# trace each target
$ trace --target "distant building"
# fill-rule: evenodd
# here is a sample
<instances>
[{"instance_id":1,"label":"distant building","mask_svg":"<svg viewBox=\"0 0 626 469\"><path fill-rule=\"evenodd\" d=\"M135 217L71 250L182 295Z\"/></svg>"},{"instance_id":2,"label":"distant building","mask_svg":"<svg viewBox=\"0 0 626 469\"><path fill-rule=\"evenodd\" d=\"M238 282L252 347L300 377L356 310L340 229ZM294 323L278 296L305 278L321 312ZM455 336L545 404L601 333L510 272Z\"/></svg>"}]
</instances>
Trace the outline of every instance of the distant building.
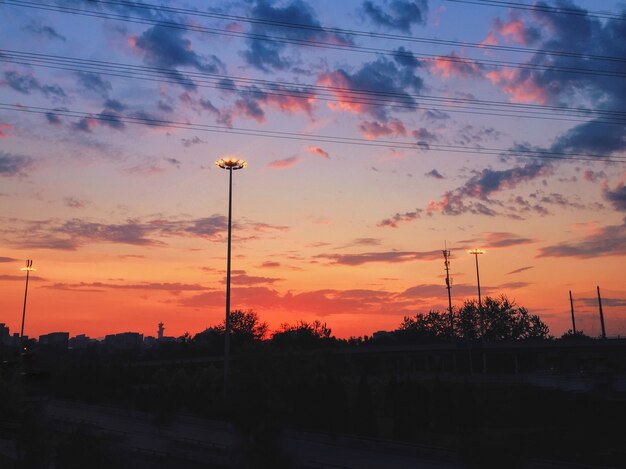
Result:
<instances>
[{"instance_id":1,"label":"distant building","mask_svg":"<svg viewBox=\"0 0 626 469\"><path fill-rule=\"evenodd\" d=\"M8 345L10 337L10 335L9 328L4 324L6 323L0 323L0 344L7 345Z\"/></svg>"},{"instance_id":2,"label":"distant building","mask_svg":"<svg viewBox=\"0 0 626 469\"><path fill-rule=\"evenodd\" d=\"M143 334L135 332L125 332L123 333L107 335L106 334L104 342L105 346L110 350L115 350L119 351L128 350L141 350L143 343Z\"/></svg>"},{"instance_id":3,"label":"distant building","mask_svg":"<svg viewBox=\"0 0 626 469\"><path fill-rule=\"evenodd\" d=\"M39 344L41 347L52 348L59 350L68 350L69 332L54 332L39 336Z\"/></svg>"},{"instance_id":4,"label":"distant building","mask_svg":"<svg viewBox=\"0 0 626 469\"><path fill-rule=\"evenodd\" d=\"M82 349L86 348L90 345L99 343L98 341L89 337L84 334L80 334L76 336L69 339L69 344L68 344L71 349Z\"/></svg>"},{"instance_id":5,"label":"distant building","mask_svg":"<svg viewBox=\"0 0 626 469\"><path fill-rule=\"evenodd\" d=\"M163 337L164 333L164 323L162 322L161 321L158 325L158 338L160 341Z\"/></svg>"}]
</instances>

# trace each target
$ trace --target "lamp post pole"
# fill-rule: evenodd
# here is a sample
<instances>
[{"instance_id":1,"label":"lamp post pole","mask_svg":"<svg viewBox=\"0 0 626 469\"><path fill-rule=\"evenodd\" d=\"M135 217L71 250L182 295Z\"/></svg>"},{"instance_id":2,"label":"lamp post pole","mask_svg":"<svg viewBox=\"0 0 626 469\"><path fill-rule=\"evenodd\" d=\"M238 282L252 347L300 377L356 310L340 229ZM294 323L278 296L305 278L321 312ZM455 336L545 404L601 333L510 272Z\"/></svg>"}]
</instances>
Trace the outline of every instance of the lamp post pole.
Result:
<instances>
[{"instance_id":1,"label":"lamp post pole","mask_svg":"<svg viewBox=\"0 0 626 469\"><path fill-rule=\"evenodd\" d=\"M216 165L221 168L229 171L229 188L228 225L227 254L226 292L225 330L224 353L224 363L223 368L224 376L223 380L224 382L223 393L225 400L228 392L229 382L230 334L230 295L231 273L231 253L232 231L232 175L234 170L242 169L246 167L247 163L243 160L232 158L222 158L216 161Z\"/></svg>"},{"instance_id":2,"label":"lamp post pole","mask_svg":"<svg viewBox=\"0 0 626 469\"><path fill-rule=\"evenodd\" d=\"M482 358L482 370L484 374L486 371L486 367L485 342L485 335L484 312L482 306L480 283L479 270L478 255L482 254L486 251L479 249L473 249L467 252L475 256L476 269L477 279L478 301L478 305L480 318L480 327L481 339L483 347Z\"/></svg>"},{"instance_id":3,"label":"lamp post pole","mask_svg":"<svg viewBox=\"0 0 626 469\"><path fill-rule=\"evenodd\" d=\"M23 310L21 326L20 337L21 346L25 348L25 344L23 342L24 335L25 313L26 313L27 297L29 278L30 271L35 271L36 269L32 267L33 261L29 259L26 262L26 266L19 270L26 271L26 279L24 299L23 306Z\"/></svg>"}]
</instances>

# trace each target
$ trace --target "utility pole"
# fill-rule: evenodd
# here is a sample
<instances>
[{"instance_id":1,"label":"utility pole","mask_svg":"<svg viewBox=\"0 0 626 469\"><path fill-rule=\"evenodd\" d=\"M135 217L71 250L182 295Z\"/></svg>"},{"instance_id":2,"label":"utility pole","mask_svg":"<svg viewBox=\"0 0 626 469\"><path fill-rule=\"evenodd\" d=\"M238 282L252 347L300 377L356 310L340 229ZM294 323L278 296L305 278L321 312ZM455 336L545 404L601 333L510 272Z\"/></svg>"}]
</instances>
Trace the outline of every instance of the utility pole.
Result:
<instances>
[{"instance_id":1,"label":"utility pole","mask_svg":"<svg viewBox=\"0 0 626 469\"><path fill-rule=\"evenodd\" d=\"M446 287L448 295L449 311L449 315L450 337L452 338L454 337L454 333L453 312L451 298L451 285L449 273L450 261L451 251L447 250L447 246L442 252L444 257L444 262L446 274Z\"/></svg>"},{"instance_id":2,"label":"utility pole","mask_svg":"<svg viewBox=\"0 0 626 469\"><path fill-rule=\"evenodd\" d=\"M606 339L606 335L604 319L601 299L600 290L599 286L597 286L597 291L599 310L600 315L601 327L602 339Z\"/></svg>"},{"instance_id":3,"label":"utility pole","mask_svg":"<svg viewBox=\"0 0 626 469\"><path fill-rule=\"evenodd\" d=\"M572 294L571 289L569 292L570 305L571 311L572 326L572 330L574 337L576 334L576 327L574 309Z\"/></svg>"},{"instance_id":4,"label":"utility pole","mask_svg":"<svg viewBox=\"0 0 626 469\"><path fill-rule=\"evenodd\" d=\"M21 324L20 339L22 347L25 347L24 340L24 333L25 317L27 301L27 294L28 290L29 278L30 271L35 271L36 269L32 267L33 261L29 259L26 262L26 266L19 270L26 271L26 281L24 299L22 320Z\"/></svg>"}]
</instances>

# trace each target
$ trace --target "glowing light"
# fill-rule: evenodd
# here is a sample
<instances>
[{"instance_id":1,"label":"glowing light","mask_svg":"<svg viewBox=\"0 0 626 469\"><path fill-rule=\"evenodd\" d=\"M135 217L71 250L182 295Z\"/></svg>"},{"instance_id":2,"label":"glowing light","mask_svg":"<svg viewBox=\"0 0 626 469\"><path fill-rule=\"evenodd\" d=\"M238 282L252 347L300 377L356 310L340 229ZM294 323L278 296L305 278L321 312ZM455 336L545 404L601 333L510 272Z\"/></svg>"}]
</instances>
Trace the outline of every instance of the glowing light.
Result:
<instances>
[{"instance_id":1,"label":"glowing light","mask_svg":"<svg viewBox=\"0 0 626 469\"><path fill-rule=\"evenodd\" d=\"M228 158L222 158L218 159L215 163L218 167L225 169L232 170L244 169L247 165L246 160L230 157Z\"/></svg>"},{"instance_id":2,"label":"glowing light","mask_svg":"<svg viewBox=\"0 0 626 469\"><path fill-rule=\"evenodd\" d=\"M22 271L35 271L38 269L31 267L23 267L19 269Z\"/></svg>"},{"instance_id":3,"label":"glowing light","mask_svg":"<svg viewBox=\"0 0 626 469\"><path fill-rule=\"evenodd\" d=\"M484 254L485 252L484 250L480 249L473 249L468 251L469 254L477 255L480 254Z\"/></svg>"}]
</instances>

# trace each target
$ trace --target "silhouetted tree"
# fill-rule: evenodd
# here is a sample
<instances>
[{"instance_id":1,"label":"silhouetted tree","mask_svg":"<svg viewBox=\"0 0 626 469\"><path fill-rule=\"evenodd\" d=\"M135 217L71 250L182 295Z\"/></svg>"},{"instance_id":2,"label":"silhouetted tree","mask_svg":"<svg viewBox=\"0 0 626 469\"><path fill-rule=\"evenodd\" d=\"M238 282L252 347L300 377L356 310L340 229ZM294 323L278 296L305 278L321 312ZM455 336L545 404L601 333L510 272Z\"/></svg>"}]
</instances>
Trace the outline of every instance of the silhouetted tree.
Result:
<instances>
[{"instance_id":1,"label":"silhouetted tree","mask_svg":"<svg viewBox=\"0 0 626 469\"><path fill-rule=\"evenodd\" d=\"M546 339L550 338L548 326L536 315L529 314L527 308L519 307L502 294L500 297L486 297L483 301L482 307L484 316L485 338L492 341L509 340ZM474 339L480 337L480 311L476 300L467 300L459 310L456 316L455 327L457 335L466 339Z\"/></svg>"},{"instance_id":2,"label":"silhouetted tree","mask_svg":"<svg viewBox=\"0 0 626 469\"><path fill-rule=\"evenodd\" d=\"M568 331L563 334L563 335L559 338L563 340L582 339L592 339L592 338L584 333L584 331L580 330L579 330L574 333L570 328Z\"/></svg>"},{"instance_id":3,"label":"silhouetted tree","mask_svg":"<svg viewBox=\"0 0 626 469\"><path fill-rule=\"evenodd\" d=\"M233 337L245 341L258 341L264 339L268 331L268 324L265 322L260 322L258 315L255 311L251 310L244 311L240 310L235 310L230 312L230 332ZM225 320L219 325L215 329L221 332L225 331Z\"/></svg>"},{"instance_id":4,"label":"silhouetted tree","mask_svg":"<svg viewBox=\"0 0 626 469\"><path fill-rule=\"evenodd\" d=\"M326 342L333 342L335 341L331 334L331 330L326 324L316 320L311 323L305 321L301 321L293 325L283 323L278 330L272 334L272 343L278 345L291 345L303 348L314 348Z\"/></svg>"},{"instance_id":5,"label":"silhouetted tree","mask_svg":"<svg viewBox=\"0 0 626 469\"><path fill-rule=\"evenodd\" d=\"M405 316L397 331L402 337L420 341L434 341L449 338L449 319L448 315L435 311L431 311L427 314L416 314L415 317L407 317Z\"/></svg>"}]
</instances>

